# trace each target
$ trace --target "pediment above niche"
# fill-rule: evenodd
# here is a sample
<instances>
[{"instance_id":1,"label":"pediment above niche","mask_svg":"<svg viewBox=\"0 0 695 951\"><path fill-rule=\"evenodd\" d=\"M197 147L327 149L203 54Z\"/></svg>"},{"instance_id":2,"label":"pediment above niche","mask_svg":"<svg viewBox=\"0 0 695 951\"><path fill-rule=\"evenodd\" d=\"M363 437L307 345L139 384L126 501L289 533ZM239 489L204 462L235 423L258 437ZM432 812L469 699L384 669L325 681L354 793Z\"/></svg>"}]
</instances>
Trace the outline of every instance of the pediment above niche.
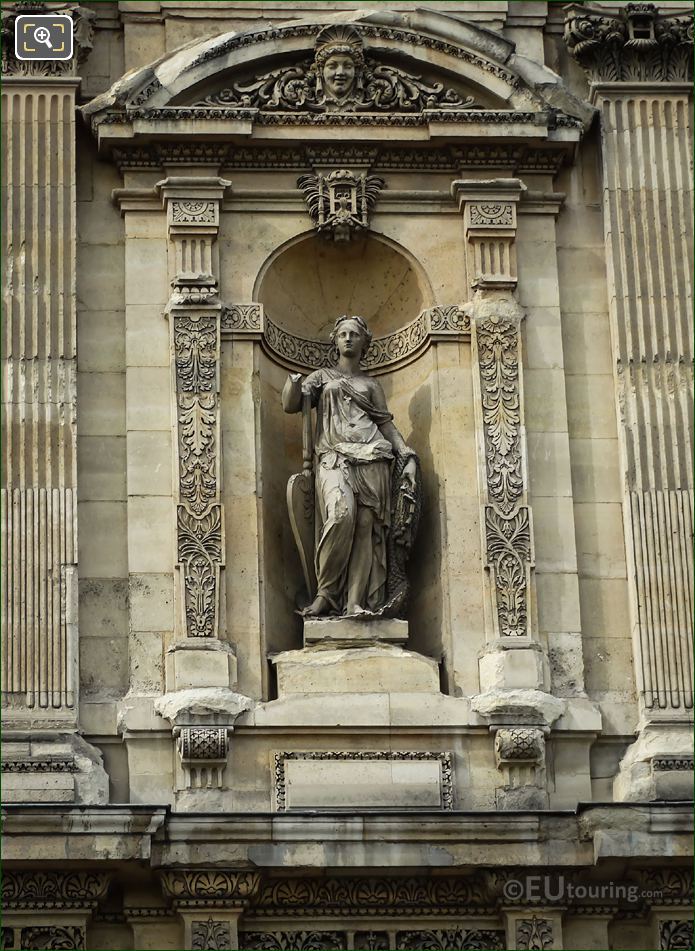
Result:
<instances>
[{"instance_id":1,"label":"pediment above niche","mask_svg":"<svg viewBox=\"0 0 695 951\"><path fill-rule=\"evenodd\" d=\"M489 106L491 97L498 108L504 108L504 101L496 97L474 95L471 90L447 77L442 81L433 75L428 77L410 72L378 56L367 54L362 36L356 27L348 24L327 27L318 32L313 57L231 80L194 102L193 106L233 106L275 112L337 113L342 112L411 113L440 108L471 109Z\"/></svg>"},{"instance_id":2,"label":"pediment above niche","mask_svg":"<svg viewBox=\"0 0 695 951\"><path fill-rule=\"evenodd\" d=\"M574 97L555 73L516 54L513 42L467 22L422 10L407 15L378 10L328 16L320 21L296 21L245 33L229 33L195 42L166 55L160 61L122 77L111 89L81 108L104 150L126 146L129 140L179 141L188 136L199 140L225 138L229 143L273 141L281 134L297 141L313 141L316 125L342 127L350 139L476 140L482 137L513 139L527 143L548 141L571 143L579 139L592 117L593 109ZM288 126L288 130L274 131L272 126Z\"/></svg>"}]
</instances>

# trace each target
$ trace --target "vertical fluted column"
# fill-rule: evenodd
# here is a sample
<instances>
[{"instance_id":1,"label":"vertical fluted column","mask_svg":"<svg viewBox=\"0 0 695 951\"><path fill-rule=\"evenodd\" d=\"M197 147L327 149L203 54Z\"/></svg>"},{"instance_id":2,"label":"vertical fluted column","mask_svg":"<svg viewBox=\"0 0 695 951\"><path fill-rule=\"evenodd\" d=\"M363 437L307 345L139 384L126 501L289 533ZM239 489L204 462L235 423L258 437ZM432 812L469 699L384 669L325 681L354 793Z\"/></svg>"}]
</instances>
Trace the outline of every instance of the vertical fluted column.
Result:
<instances>
[{"instance_id":1,"label":"vertical fluted column","mask_svg":"<svg viewBox=\"0 0 695 951\"><path fill-rule=\"evenodd\" d=\"M569 9L565 37L571 52L588 73L592 100L601 110L604 220L608 270L611 327L624 478L624 519L631 594L635 670L644 740L623 761L623 774L633 777L615 787L620 798L669 796L662 782L650 768L654 754L682 753L688 741L677 725L692 721L692 540L693 516L692 441L693 370L692 331L692 156L689 127L692 80L692 16L661 17L653 4L629 4L614 17L588 7Z\"/></svg>"},{"instance_id":2,"label":"vertical fluted column","mask_svg":"<svg viewBox=\"0 0 695 951\"><path fill-rule=\"evenodd\" d=\"M77 683L76 380L75 267L76 263L75 144L75 97L78 81L72 78L39 79L24 77L5 79L2 97L2 150L6 157L3 192L5 247L3 370L2 601L3 696L15 717L75 723Z\"/></svg>"}]
</instances>

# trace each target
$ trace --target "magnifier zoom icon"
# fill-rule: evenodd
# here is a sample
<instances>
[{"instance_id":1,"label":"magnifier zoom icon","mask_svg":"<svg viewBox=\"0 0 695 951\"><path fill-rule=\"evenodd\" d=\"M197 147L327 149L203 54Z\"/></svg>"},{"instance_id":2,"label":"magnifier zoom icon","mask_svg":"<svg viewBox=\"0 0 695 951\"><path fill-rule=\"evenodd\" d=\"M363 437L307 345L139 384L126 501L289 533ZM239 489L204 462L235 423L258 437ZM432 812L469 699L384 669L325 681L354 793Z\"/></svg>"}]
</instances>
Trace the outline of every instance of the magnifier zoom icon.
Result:
<instances>
[{"instance_id":1,"label":"magnifier zoom icon","mask_svg":"<svg viewBox=\"0 0 695 951\"><path fill-rule=\"evenodd\" d=\"M34 35L35 41L45 44L49 49L53 49L50 39L50 31L45 27L40 27L36 28Z\"/></svg>"}]
</instances>

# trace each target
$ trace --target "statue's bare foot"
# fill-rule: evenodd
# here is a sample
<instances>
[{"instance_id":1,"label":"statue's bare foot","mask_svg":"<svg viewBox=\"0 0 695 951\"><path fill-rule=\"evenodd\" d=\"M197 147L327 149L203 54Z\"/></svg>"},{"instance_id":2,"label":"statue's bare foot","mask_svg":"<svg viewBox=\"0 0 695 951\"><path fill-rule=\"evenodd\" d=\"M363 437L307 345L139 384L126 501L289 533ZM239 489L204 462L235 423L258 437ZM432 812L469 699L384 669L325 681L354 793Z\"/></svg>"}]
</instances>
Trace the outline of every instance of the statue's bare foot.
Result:
<instances>
[{"instance_id":1,"label":"statue's bare foot","mask_svg":"<svg viewBox=\"0 0 695 951\"><path fill-rule=\"evenodd\" d=\"M309 605L301 612L304 617L312 617L324 615L328 613L330 609L330 604L327 599L320 595L318 595L310 605Z\"/></svg>"}]
</instances>

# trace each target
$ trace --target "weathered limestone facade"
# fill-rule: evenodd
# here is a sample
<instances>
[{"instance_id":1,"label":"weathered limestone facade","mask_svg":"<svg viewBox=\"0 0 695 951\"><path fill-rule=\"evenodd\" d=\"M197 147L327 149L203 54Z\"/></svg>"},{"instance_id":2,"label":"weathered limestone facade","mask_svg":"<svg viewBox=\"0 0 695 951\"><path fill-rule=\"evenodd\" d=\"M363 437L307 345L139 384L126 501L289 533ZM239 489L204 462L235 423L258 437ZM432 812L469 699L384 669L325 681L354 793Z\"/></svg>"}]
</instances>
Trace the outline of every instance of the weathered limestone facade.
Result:
<instances>
[{"instance_id":1,"label":"weathered limestone facade","mask_svg":"<svg viewBox=\"0 0 695 951\"><path fill-rule=\"evenodd\" d=\"M692 11L689 3L404 2L391 4L122 1L97 3L3 3L4 262L2 560L3 795L5 847L2 947L118 949L664 949L692 947L692 175ZM294 610L303 575L286 508L287 479L304 468L301 423L283 413L280 396L288 371L305 374L332 362L328 333L343 312L364 315L375 335L364 364L381 381L397 426L420 460L423 495L407 620L308 620ZM17 13L55 11L74 17L76 57L50 67L15 61L11 40ZM339 48L355 69L348 94L331 98L321 51Z\"/></svg>"}]
</instances>

